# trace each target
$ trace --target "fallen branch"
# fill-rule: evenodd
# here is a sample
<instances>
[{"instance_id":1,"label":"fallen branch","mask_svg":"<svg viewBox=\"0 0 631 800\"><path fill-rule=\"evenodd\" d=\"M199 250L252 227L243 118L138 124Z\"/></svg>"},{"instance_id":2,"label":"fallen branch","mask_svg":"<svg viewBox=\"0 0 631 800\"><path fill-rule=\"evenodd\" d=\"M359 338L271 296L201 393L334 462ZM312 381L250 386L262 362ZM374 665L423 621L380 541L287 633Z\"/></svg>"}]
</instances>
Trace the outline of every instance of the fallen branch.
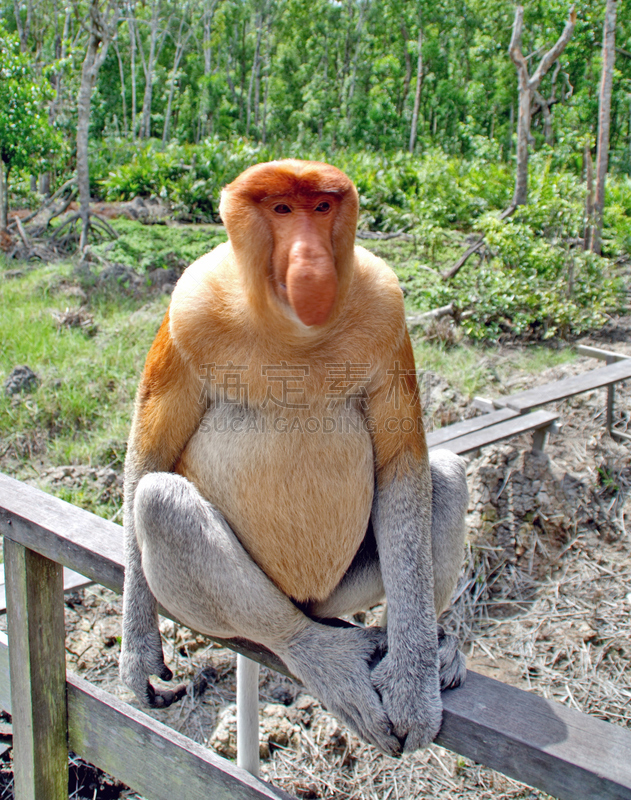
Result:
<instances>
[{"instance_id":1,"label":"fallen branch","mask_svg":"<svg viewBox=\"0 0 631 800\"><path fill-rule=\"evenodd\" d=\"M30 248L30 243L28 237L21 221L16 215L14 219L19 235L25 247Z\"/></svg>"},{"instance_id":2,"label":"fallen branch","mask_svg":"<svg viewBox=\"0 0 631 800\"><path fill-rule=\"evenodd\" d=\"M448 280L454 277L470 257L472 255L480 249L484 242L484 234L475 243L469 247L456 263L447 271L441 274L442 280Z\"/></svg>"},{"instance_id":3,"label":"fallen branch","mask_svg":"<svg viewBox=\"0 0 631 800\"><path fill-rule=\"evenodd\" d=\"M359 229L356 233L357 238L362 239L384 241L400 237L407 241L412 241L413 237L406 233L404 229L398 230L400 231L386 233L360 230Z\"/></svg>"},{"instance_id":4,"label":"fallen branch","mask_svg":"<svg viewBox=\"0 0 631 800\"><path fill-rule=\"evenodd\" d=\"M25 217L22 223L26 224L47 208L57 199L70 187L76 184L76 176L67 181L35 211ZM51 220L54 217L50 217ZM58 215L56 214L52 216Z\"/></svg>"},{"instance_id":5,"label":"fallen branch","mask_svg":"<svg viewBox=\"0 0 631 800\"><path fill-rule=\"evenodd\" d=\"M470 246L460 258L448 271L444 272L441 276L443 280L448 280L454 277L472 255L480 249L485 239L484 233L475 243ZM501 221L512 215L518 206L512 205L505 209L499 217Z\"/></svg>"},{"instance_id":6,"label":"fallen branch","mask_svg":"<svg viewBox=\"0 0 631 800\"><path fill-rule=\"evenodd\" d=\"M409 328L425 324L431 321L440 319L446 316L454 316L454 307L453 302L446 306L440 307L421 314L406 317L406 322Z\"/></svg>"}]
</instances>

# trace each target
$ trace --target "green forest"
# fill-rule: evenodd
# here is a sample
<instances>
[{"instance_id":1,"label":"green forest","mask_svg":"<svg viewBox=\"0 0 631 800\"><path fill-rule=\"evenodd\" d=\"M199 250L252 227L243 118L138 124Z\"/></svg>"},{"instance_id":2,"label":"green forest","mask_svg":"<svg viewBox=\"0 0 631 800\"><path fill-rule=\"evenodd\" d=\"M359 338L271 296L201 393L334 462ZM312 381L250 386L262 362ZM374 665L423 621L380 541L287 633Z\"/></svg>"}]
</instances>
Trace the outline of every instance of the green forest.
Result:
<instances>
[{"instance_id":1,"label":"green forest","mask_svg":"<svg viewBox=\"0 0 631 800\"><path fill-rule=\"evenodd\" d=\"M391 0L79 0L0 0L0 130L2 241L5 263L38 256L34 243L52 241L56 255L81 254L87 244L102 249L116 236L116 259L137 267L142 227L104 222L89 212L90 201L120 202L139 197L160 199L180 224L216 223L220 188L251 164L279 157L315 158L336 164L356 182L361 197L360 234L382 240L400 238L392 257L410 308L425 311L452 304L455 321L469 338L485 340L505 335L541 338L572 335L600 325L607 314L625 308L629 301L623 275L631 240L631 13L629 4L591 0L580 2L527 2L522 9L505 0L447 0L442 4ZM42 209L45 224L29 228L23 209ZM156 252L139 271L165 266L164 253ZM602 55L608 24L610 57ZM190 255L205 249L202 236ZM24 225L11 215L20 209Z\"/></svg>"}]
</instances>

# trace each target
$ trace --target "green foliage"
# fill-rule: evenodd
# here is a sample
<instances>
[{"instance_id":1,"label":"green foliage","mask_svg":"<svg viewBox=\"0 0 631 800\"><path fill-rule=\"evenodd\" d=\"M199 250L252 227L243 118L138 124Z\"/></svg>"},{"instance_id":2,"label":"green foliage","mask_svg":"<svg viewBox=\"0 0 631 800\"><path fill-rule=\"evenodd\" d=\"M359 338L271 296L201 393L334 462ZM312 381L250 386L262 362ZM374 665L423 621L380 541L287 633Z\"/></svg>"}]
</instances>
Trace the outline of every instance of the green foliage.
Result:
<instances>
[{"instance_id":1,"label":"green foliage","mask_svg":"<svg viewBox=\"0 0 631 800\"><path fill-rule=\"evenodd\" d=\"M407 288L409 302L425 310L454 301L462 313L462 328L471 339L494 339L501 335L528 336L541 339L578 333L602 324L607 313L621 304L621 286L609 261L584 252L578 244L584 232L585 184L571 171L559 164L548 147L531 159L530 203L502 222L498 213L509 204L513 186L512 171L487 148L483 156L465 160L434 149L421 157L399 152L383 155L362 151L338 150L329 154L316 147L302 151L302 157L332 161L354 179L360 195L360 227L385 232L404 229L413 236L406 263L398 269ZM163 151L148 143L126 163L111 169L100 185L110 199L127 199L139 193L157 194L172 200L183 214L194 218L203 206L217 209L220 188L252 163L278 156L294 156L296 145L272 148L251 145L241 139L231 143L210 139L199 145L171 145ZM108 258L144 268L167 265L173 253L184 252L186 260L192 260L213 245L202 231L198 239L183 229L158 229L150 246L135 224L118 223L125 234L109 252ZM604 234L604 254L612 256L631 252L631 180L610 178ZM453 280L446 282L437 274L458 260L463 232L474 230L486 234L485 258L479 265L475 255Z\"/></svg>"},{"instance_id":2,"label":"green foliage","mask_svg":"<svg viewBox=\"0 0 631 800\"><path fill-rule=\"evenodd\" d=\"M45 77L38 78L35 74L29 57L21 53L17 36L8 33L0 23L0 156L7 175L12 171L32 166L36 162L45 167L59 145L59 141L55 131L48 123L47 103L52 97L52 91Z\"/></svg>"},{"instance_id":3,"label":"green foliage","mask_svg":"<svg viewBox=\"0 0 631 800\"><path fill-rule=\"evenodd\" d=\"M136 196L156 196L170 200L181 215L195 221L210 221L216 216L221 188L232 180L246 168L262 160L274 157L273 151L240 139L229 143L213 139L207 139L198 146L170 144L164 150L159 142L151 142L137 147L129 154L130 147L125 148L130 158L123 163L108 165L96 162L93 174L103 196L110 200L129 200Z\"/></svg>"},{"instance_id":4,"label":"green foliage","mask_svg":"<svg viewBox=\"0 0 631 800\"><path fill-rule=\"evenodd\" d=\"M471 262L447 283L435 273L420 272L406 281L409 298L423 308L431 308L453 302L460 312L462 328L469 337L476 340L494 340L502 335L525 336L539 339L576 334L603 325L609 311L619 307L622 300L622 287L619 279L615 277L607 260L578 248L572 248L546 240L539 231L523 220L527 213L504 221L490 215L483 219L489 253L480 263Z\"/></svg>"}]
</instances>

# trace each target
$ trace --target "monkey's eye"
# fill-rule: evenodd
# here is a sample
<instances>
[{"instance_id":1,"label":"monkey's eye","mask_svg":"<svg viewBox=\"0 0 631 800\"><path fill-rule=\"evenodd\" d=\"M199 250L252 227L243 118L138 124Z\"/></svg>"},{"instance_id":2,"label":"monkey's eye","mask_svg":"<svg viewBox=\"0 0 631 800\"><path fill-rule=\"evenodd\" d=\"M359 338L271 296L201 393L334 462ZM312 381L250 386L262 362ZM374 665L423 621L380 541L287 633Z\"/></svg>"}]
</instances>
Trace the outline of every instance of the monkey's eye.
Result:
<instances>
[{"instance_id":1,"label":"monkey's eye","mask_svg":"<svg viewBox=\"0 0 631 800\"><path fill-rule=\"evenodd\" d=\"M279 204L273 207L273 209L275 213L280 214L287 214L291 213L291 209L288 205L284 204Z\"/></svg>"},{"instance_id":2,"label":"monkey's eye","mask_svg":"<svg viewBox=\"0 0 631 800\"><path fill-rule=\"evenodd\" d=\"M318 212L322 213L326 213L330 210L331 206L329 202L328 201L324 201L320 203L319 203L315 210Z\"/></svg>"}]
</instances>

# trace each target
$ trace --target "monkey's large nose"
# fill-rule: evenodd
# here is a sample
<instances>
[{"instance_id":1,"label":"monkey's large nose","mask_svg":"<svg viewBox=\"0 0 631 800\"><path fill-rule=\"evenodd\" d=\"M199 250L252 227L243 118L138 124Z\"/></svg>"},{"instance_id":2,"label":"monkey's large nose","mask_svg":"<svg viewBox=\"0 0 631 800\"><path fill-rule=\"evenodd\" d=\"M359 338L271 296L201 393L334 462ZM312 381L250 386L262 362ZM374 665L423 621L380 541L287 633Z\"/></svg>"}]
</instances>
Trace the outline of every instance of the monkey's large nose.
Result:
<instances>
[{"instance_id":1,"label":"monkey's large nose","mask_svg":"<svg viewBox=\"0 0 631 800\"><path fill-rule=\"evenodd\" d=\"M338 283L336 271L332 259L328 253L313 253L306 249L296 248L297 252L292 252L286 278L287 291L290 304L301 322L306 326L323 325L331 315L337 294Z\"/></svg>"}]
</instances>

